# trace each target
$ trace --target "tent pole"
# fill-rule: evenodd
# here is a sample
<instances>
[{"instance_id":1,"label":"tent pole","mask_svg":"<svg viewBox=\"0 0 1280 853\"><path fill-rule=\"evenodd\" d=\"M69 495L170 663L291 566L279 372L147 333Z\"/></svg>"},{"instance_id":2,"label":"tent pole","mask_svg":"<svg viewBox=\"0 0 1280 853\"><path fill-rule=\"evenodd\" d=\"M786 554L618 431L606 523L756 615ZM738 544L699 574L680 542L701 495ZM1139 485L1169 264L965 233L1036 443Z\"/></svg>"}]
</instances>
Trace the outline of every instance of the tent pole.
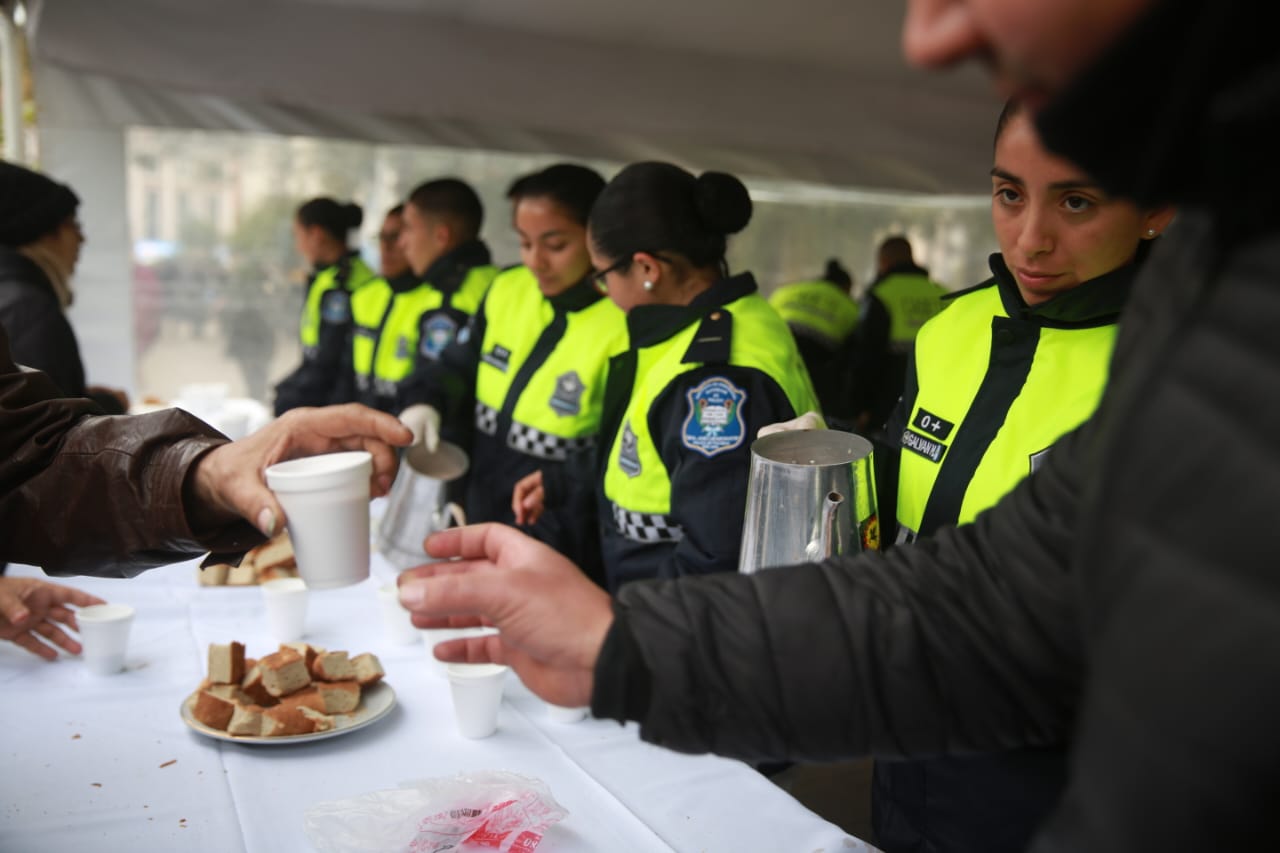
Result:
<instances>
[{"instance_id":1,"label":"tent pole","mask_svg":"<svg viewBox=\"0 0 1280 853\"><path fill-rule=\"evenodd\" d=\"M9 9L5 8L0 15L0 77L2 81L4 158L10 162L21 163L25 162L25 146L22 104L22 69L17 34Z\"/></svg>"}]
</instances>

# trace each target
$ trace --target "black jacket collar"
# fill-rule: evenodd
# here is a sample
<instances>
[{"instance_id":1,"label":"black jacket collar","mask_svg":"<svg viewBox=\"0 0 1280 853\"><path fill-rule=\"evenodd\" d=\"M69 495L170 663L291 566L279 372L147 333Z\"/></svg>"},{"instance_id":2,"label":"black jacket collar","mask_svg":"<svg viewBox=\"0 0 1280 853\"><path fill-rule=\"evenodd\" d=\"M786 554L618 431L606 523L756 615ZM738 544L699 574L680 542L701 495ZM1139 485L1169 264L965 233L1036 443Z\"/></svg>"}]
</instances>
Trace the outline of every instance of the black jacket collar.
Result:
<instances>
[{"instance_id":1,"label":"black jacket collar","mask_svg":"<svg viewBox=\"0 0 1280 853\"><path fill-rule=\"evenodd\" d=\"M1134 280L1147 253L1148 243L1144 242L1135 261L1078 285L1034 306L1028 306L1023 299L1015 281L1001 254L992 254L988 261L994 278L976 288L947 295L946 299L954 298L968 292L993 285L998 288L1003 307L1010 318L1021 320L1052 328L1084 328L1110 324L1116 322L1132 289Z\"/></svg>"},{"instance_id":2,"label":"black jacket collar","mask_svg":"<svg viewBox=\"0 0 1280 853\"><path fill-rule=\"evenodd\" d=\"M603 296L596 287L590 271L582 280L560 293L547 299L555 310L570 313L582 310L600 300Z\"/></svg>"},{"instance_id":3,"label":"black jacket collar","mask_svg":"<svg viewBox=\"0 0 1280 853\"><path fill-rule=\"evenodd\" d=\"M905 263L891 267L877 276L870 286L870 288L874 288L889 277L897 275L909 275L928 276L928 270L914 263Z\"/></svg>"},{"instance_id":4,"label":"black jacket collar","mask_svg":"<svg viewBox=\"0 0 1280 853\"><path fill-rule=\"evenodd\" d=\"M435 260L422 276L421 281L428 284L446 294L451 294L459 289L472 268L491 263L491 256L486 244L478 240L470 240L456 247Z\"/></svg>"},{"instance_id":5,"label":"black jacket collar","mask_svg":"<svg viewBox=\"0 0 1280 853\"><path fill-rule=\"evenodd\" d=\"M708 289L699 294L687 305L639 305L628 312L627 320L632 348L646 347L665 340L718 308L757 291L757 284L752 274L747 272L721 279Z\"/></svg>"}]
</instances>

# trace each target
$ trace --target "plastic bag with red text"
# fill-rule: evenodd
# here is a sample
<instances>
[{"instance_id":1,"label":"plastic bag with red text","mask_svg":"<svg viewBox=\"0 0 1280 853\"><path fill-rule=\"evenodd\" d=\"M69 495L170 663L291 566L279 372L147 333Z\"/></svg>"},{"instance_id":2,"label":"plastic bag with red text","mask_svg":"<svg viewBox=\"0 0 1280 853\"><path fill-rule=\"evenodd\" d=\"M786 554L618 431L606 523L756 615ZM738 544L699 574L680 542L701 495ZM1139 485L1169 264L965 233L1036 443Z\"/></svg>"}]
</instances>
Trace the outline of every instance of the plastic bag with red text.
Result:
<instances>
[{"instance_id":1,"label":"plastic bag with red text","mask_svg":"<svg viewBox=\"0 0 1280 853\"><path fill-rule=\"evenodd\" d=\"M305 828L309 839L320 853L384 853L398 850L407 853L432 853L463 847L527 853L536 849L546 830L569 813L552 798L549 788L541 780L504 771L485 771L404 783L399 788L376 791L348 799L317 803L305 811Z\"/></svg>"}]
</instances>

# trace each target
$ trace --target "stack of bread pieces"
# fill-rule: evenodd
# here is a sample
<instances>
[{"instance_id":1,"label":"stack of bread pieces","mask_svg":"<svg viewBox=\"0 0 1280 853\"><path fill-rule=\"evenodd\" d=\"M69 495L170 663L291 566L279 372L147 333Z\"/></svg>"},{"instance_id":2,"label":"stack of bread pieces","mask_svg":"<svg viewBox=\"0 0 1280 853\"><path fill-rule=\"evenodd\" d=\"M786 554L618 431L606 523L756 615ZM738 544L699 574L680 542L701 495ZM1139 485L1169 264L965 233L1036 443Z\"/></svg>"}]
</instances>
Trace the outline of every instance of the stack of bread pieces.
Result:
<instances>
[{"instance_id":1,"label":"stack of bread pieces","mask_svg":"<svg viewBox=\"0 0 1280 853\"><path fill-rule=\"evenodd\" d=\"M191 708L192 717L205 725L234 736L265 737L307 734L334 729L336 716L357 710L363 690L383 679L384 671L377 657L367 652L350 659L346 651L330 651L301 642L281 644L279 650L260 659L246 658L243 644L234 641L227 644L211 644L208 650L208 675L196 693Z\"/></svg>"},{"instance_id":2,"label":"stack of bread pieces","mask_svg":"<svg viewBox=\"0 0 1280 853\"><path fill-rule=\"evenodd\" d=\"M199 583L204 586L242 586L259 584L268 580L298 576L293 546L287 532L283 530L276 536L246 553L238 567L227 564L213 564L197 570Z\"/></svg>"}]
</instances>

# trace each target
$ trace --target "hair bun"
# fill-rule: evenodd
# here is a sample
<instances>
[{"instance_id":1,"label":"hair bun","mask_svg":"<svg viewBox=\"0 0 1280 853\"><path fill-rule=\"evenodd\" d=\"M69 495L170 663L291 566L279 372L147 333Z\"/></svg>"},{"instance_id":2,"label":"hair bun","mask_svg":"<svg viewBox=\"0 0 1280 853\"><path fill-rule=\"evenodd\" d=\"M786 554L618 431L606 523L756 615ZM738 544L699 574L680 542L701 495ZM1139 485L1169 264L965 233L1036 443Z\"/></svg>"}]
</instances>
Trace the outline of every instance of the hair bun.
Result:
<instances>
[{"instance_id":1,"label":"hair bun","mask_svg":"<svg viewBox=\"0 0 1280 853\"><path fill-rule=\"evenodd\" d=\"M705 172L697 178L695 186L695 202L700 216L715 232L726 235L736 233L745 228L751 218L753 209L751 199L746 187L739 179L730 174L719 172Z\"/></svg>"},{"instance_id":2,"label":"hair bun","mask_svg":"<svg viewBox=\"0 0 1280 853\"><path fill-rule=\"evenodd\" d=\"M353 202L349 202L343 206L343 211L351 229L359 228L363 221L363 210L361 206Z\"/></svg>"}]
</instances>

